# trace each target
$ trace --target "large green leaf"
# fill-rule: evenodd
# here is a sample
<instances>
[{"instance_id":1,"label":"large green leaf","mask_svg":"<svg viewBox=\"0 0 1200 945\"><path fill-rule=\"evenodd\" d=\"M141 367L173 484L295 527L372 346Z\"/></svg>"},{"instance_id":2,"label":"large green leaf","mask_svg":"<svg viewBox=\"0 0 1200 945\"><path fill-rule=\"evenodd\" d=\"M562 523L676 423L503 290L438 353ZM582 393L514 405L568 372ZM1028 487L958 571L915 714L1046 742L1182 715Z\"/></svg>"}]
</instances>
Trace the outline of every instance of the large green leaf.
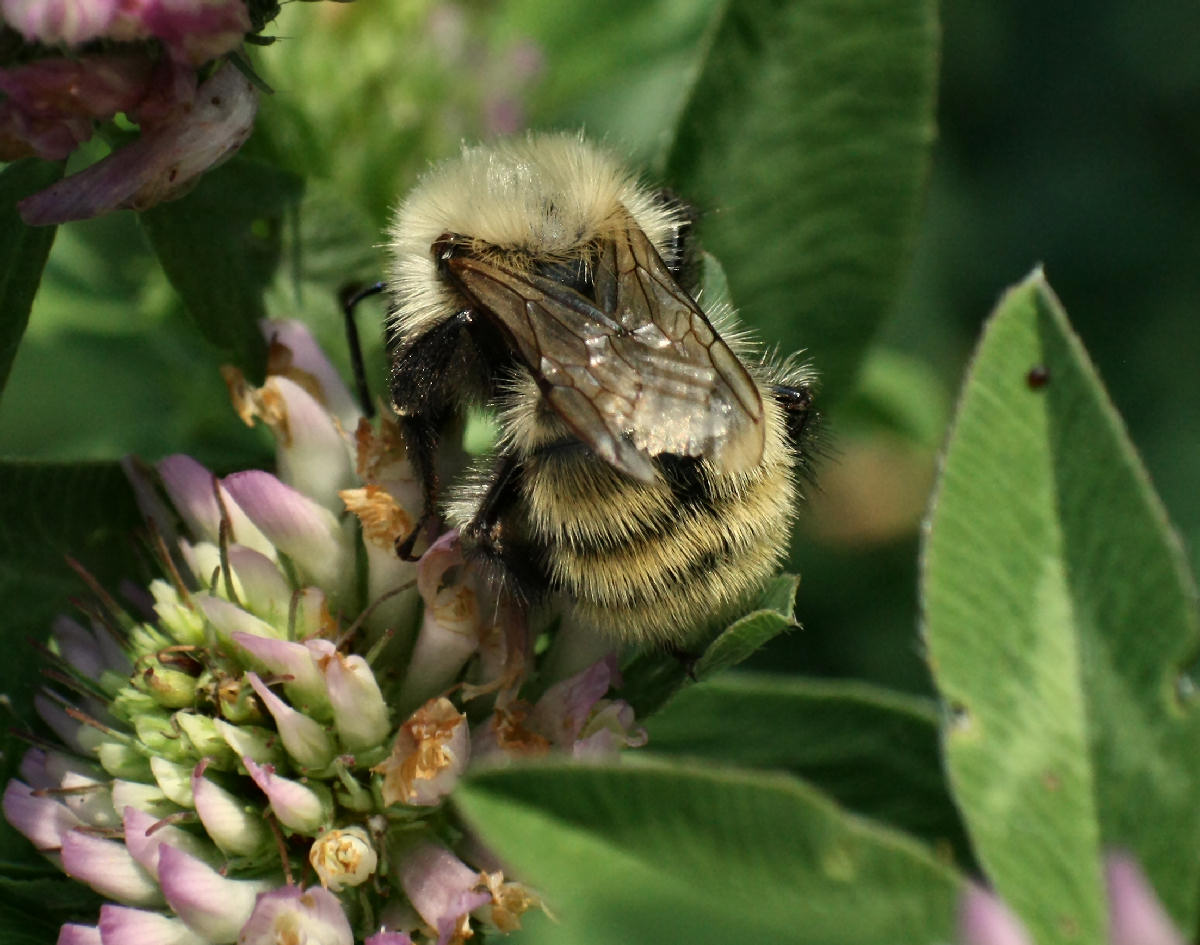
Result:
<instances>
[{"instance_id":1,"label":"large green leaf","mask_svg":"<svg viewBox=\"0 0 1200 945\"><path fill-rule=\"evenodd\" d=\"M4 387L26 325L34 297L57 230L55 226L29 227L21 220L16 205L19 200L52 184L62 176L62 164L30 159L10 164L0 171L0 391Z\"/></svg>"},{"instance_id":2,"label":"large green leaf","mask_svg":"<svg viewBox=\"0 0 1200 945\"><path fill-rule=\"evenodd\" d=\"M872 945L917 944L949 941L960 879L909 838L845 813L814 789L787 776L644 762L616 767L585 767L566 763L477 773L454 796L479 837L518 873L544 892L561 926L530 920L519 942L553 942L557 945L764 942Z\"/></svg>"},{"instance_id":3,"label":"large green leaf","mask_svg":"<svg viewBox=\"0 0 1200 945\"><path fill-rule=\"evenodd\" d=\"M1104 848L1123 847L1137 855L1170 911L1185 929L1195 928L1200 857L1200 719L1184 673L1200 642L1195 592L1177 539L1120 422L1063 311L1039 271L1005 295L986 330L967 377L935 501L923 562L924 625L932 670L953 715L944 740L952 783L979 859L998 890L1022 916L1039 944L1103 941L1107 921L1100 861Z\"/></svg>"},{"instance_id":4,"label":"large green leaf","mask_svg":"<svg viewBox=\"0 0 1200 945\"><path fill-rule=\"evenodd\" d=\"M299 200L304 185L296 175L239 156L203 177L195 189L181 199L159 205L141 214L140 218L162 267L205 337L249 371L261 373L265 358L265 343L257 324L264 314L263 294L278 267L285 215Z\"/></svg>"},{"instance_id":5,"label":"large green leaf","mask_svg":"<svg viewBox=\"0 0 1200 945\"><path fill-rule=\"evenodd\" d=\"M712 759L744 767L784 770L807 779L849 808L917 834L936 848L951 848L962 862L970 862L969 848L941 768L938 715L927 700L884 690L861 682L791 678L777 675L734 673L685 689L645 724L650 735L649 752Z\"/></svg>"},{"instance_id":6,"label":"large green leaf","mask_svg":"<svg viewBox=\"0 0 1200 945\"><path fill-rule=\"evenodd\" d=\"M747 320L789 349L805 347L821 370L828 398L843 397L875 328L890 303L911 244L932 141L938 34L933 0L729 0L720 8L708 41L708 51L681 116L666 161L667 181L702 209L701 239L727 269L732 295Z\"/></svg>"}]
</instances>

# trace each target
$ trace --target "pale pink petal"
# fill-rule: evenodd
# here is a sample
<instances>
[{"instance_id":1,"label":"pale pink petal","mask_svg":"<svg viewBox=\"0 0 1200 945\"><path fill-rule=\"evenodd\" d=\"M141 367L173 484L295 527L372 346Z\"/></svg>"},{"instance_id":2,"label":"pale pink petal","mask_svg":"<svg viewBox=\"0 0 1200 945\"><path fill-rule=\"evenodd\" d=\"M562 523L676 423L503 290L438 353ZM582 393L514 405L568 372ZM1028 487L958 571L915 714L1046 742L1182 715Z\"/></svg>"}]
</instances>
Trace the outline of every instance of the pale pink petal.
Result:
<instances>
[{"instance_id":1,"label":"pale pink petal","mask_svg":"<svg viewBox=\"0 0 1200 945\"><path fill-rule=\"evenodd\" d=\"M969 884L960 900L959 917L959 929L961 945L1035 945L1018 919L996 895L974 884Z\"/></svg>"},{"instance_id":2,"label":"pale pink petal","mask_svg":"<svg viewBox=\"0 0 1200 945\"><path fill-rule=\"evenodd\" d=\"M353 935L348 921L336 896L320 887L312 887L305 890L295 886L285 886L260 896L251 917L245 924L238 939L238 945L277 945L281 942L303 942L312 945L353 945Z\"/></svg>"},{"instance_id":3,"label":"pale pink petal","mask_svg":"<svg viewBox=\"0 0 1200 945\"><path fill-rule=\"evenodd\" d=\"M217 481L212 473L191 457L181 454L165 457L156 466L171 502L183 518L194 537L218 543L222 506L230 524L230 541L249 547L274 560L275 554L274 546L254 525L224 487ZM218 490L221 498L220 506L217 500Z\"/></svg>"},{"instance_id":4,"label":"pale pink petal","mask_svg":"<svg viewBox=\"0 0 1200 945\"><path fill-rule=\"evenodd\" d=\"M301 643L266 638L252 634L233 633L232 641L245 650L268 670L283 680L284 689L292 703L306 714L318 714L322 717L327 717L330 706L325 680L309 647Z\"/></svg>"},{"instance_id":5,"label":"pale pink petal","mask_svg":"<svg viewBox=\"0 0 1200 945\"><path fill-rule=\"evenodd\" d=\"M248 470L229 475L224 480L225 486L258 527L278 549L289 556L300 572L303 582L317 585L334 597L350 594L354 576L354 553L338 521L330 511L268 473L260 470Z\"/></svg>"},{"instance_id":6,"label":"pale pink petal","mask_svg":"<svg viewBox=\"0 0 1200 945\"><path fill-rule=\"evenodd\" d=\"M18 203L23 221L33 226L91 218L118 208L144 210L182 194L200 174L234 154L250 135L257 108L257 90L235 67L227 63L198 88L191 109L179 111L155 127L143 127L141 137L89 167Z\"/></svg>"},{"instance_id":7,"label":"pale pink petal","mask_svg":"<svg viewBox=\"0 0 1200 945\"><path fill-rule=\"evenodd\" d=\"M160 913L106 904L101 907L99 924L102 945L212 945L208 940L197 935L178 919L169 917Z\"/></svg>"},{"instance_id":8,"label":"pale pink petal","mask_svg":"<svg viewBox=\"0 0 1200 945\"><path fill-rule=\"evenodd\" d=\"M102 945L101 933L98 926L88 926L72 923L68 923L61 927L56 945Z\"/></svg>"},{"instance_id":9,"label":"pale pink petal","mask_svg":"<svg viewBox=\"0 0 1200 945\"><path fill-rule=\"evenodd\" d=\"M221 860L215 848L194 834L169 824L163 824L154 816L128 805L124 810L124 842L134 860L155 878L159 878L160 849L165 845L178 849L213 865Z\"/></svg>"},{"instance_id":10,"label":"pale pink petal","mask_svg":"<svg viewBox=\"0 0 1200 945\"><path fill-rule=\"evenodd\" d=\"M167 844L160 849L160 876L163 893L169 906L191 930L216 943L231 943L235 941L241 928L253 911L258 895L278 885L271 882L228 879L200 860Z\"/></svg>"},{"instance_id":11,"label":"pale pink petal","mask_svg":"<svg viewBox=\"0 0 1200 945\"><path fill-rule=\"evenodd\" d=\"M276 437L276 471L281 480L319 502L336 515L342 512L343 504L337 493L355 483L351 446L348 436L323 405L299 384L285 377L273 376L268 378L257 396L265 402L259 413L271 427Z\"/></svg>"},{"instance_id":12,"label":"pale pink petal","mask_svg":"<svg viewBox=\"0 0 1200 945\"><path fill-rule=\"evenodd\" d=\"M1116 853L1107 856L1105 862L1110 918L1110 945L1184 945L1184 938L1175 927L1136 861L1127 855Z\"/></svg>"},{"instance_id":13,"label":"pale pink petal","mask_svg":"<svg viewBox=\"0 0 1200 945\"><path fill-rule=\"evenodd\" d=\"M490 893L478 890L481 883L480 874L466 865L449 850L435 843L423 842L403 853L398 868L400 882L409 900L425 922L439 932L439 945L444 945L471 911L491 901Z\"/></svg>"},{"instance_id":14,"label":"pale pink petal","mask_svg":"<svg viewBox=\"0 0 1200 945\"><path fill-rule=\"evenodd\" d=\"M276 775L273 765L259 765L247 756L241 760L254 782L266 796L273 811L281 824L294 831L310 835L316 833L329 818L331 806L320 794L297 781Z\"/></svg>"},{"instance_id":15,"label":"pale pink petal","mask_svg":"<svg viewBox=\"0 0 1200 945\"><path fill-rule=\"evenodd\" d=\"M606 694L610 686L620 684L615 655L611 654L605 659L597 662L579 673L550 687L538 701L529 717L528 727L547 738L558 747L570 748L582 731L597 703Z\"/></svg>"},{"instance_id":16,"label":"pale pink petal","mask_svg":"<svg viewBox=\"0 0 1200 945\"><path fill-rule=\"evenodd\" d=\"M135 861L122 842L92 835L77 829L64 834L62 840L63 869L67 874L89 886L102 895L129 905L147 906L160 904L162 900L160 890L153 877Z\"/></svg>"},{"instance_id":17,"label":"pale pink petal","mask_svg":"<svg viewBox=\"0 0 1200 945\"><path fill-rule=\"evenodd\" d=\"M82 822L63 804L49 796L37 796L27 784L14 779L9 781L4 792L2 804L4 816L8 822L26 837L39 850L45 852L57 851L61 848L64 836Z\"/></svg>"},{"instance_id":18,"label":"pale pink petal","mask_svg":"<svg viewBox=\"0 0 1200 945\"><path fill-rule=\"evenodd\" d=\"M345 430L353 432L361 414L361 408L346 386L337 370L328 359L304 324L295 320L264 321L259 324L272 349L268 367L272 374L287 377L300 383L322 402L326 409L340 421Z\"/></svg>"},{"instance_id":19,"label":"pale pink petal","mask_svg":"<svg viewBox=\"0 0 1200 945\"><path fill-rule=\"evenodd\" d=\"M274 720L282 742L287 753L302 768L321 768L329 764L337 753L335 742L319 723L289 706L269 689L252 671L244 675Z\"/></svg>"}]
</instances>

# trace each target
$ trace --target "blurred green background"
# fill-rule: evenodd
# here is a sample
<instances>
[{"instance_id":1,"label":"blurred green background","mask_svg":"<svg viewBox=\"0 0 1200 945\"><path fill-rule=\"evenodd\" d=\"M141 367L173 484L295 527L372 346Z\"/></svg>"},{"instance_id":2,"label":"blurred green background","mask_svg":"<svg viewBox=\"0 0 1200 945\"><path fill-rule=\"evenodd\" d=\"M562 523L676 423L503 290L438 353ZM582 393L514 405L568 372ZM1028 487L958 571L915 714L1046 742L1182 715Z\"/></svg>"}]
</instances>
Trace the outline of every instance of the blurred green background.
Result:
<instances>
[{"instance_id":1,"label":"blurred green background","mask_svg":"<svg viewBox=\"0 0 1200 945\"><path fill-rule=\"evenodd\" d=\"M926 206L908 272L854 390L828 390L826 454L798 531L793 560L803 577L797 613L806 627L758 655L759 668L863 677L922 692L928 687L916 632L918 531L957 385L982 321L1001 291L1041 262L1097 364L1196 563L1200 532L1200 491L1192 487L1200 462L1200 173L1200 59L1191 40L1200 34L1200 9L1189 4L1103 0L1087 4L950 0L943 7L943 69L935 146ZM427 163L482 135L531 127L579 128L652 165L683 97L714 0L617 1L599 5L519 2L462 4L366 0L356 4L289 4L274 29L281 41L257 52L255 63L272 88L246 153L279 162L308 178L304 212L283 235L287 265L270 294L270 312L303 317L345 363L336 287L382 274L381 242L390 207ZM0 410L0 454L9 459L72 460L188 452L220 469L270 460L267 442L233 416L217 368L222 359L188 322L130 213L62 227ZM384 362L377 331L382 306L365 303L361 314L376 391L383 390ZM789 351L805 346L805 325L782 321L757 326L765 339Z\"/></svg>"}]
</instances>

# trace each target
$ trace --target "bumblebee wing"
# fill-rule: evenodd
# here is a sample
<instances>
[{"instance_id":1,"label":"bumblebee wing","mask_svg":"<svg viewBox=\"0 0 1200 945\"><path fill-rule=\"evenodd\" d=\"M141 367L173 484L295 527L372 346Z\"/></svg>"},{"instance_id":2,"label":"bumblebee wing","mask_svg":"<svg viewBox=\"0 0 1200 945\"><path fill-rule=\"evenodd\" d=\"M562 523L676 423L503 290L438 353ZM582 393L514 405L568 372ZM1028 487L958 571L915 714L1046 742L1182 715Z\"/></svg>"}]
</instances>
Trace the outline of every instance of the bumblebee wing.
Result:
<instances>
[{"instance_id":1,"label":"bumblebee wing","mask_svg":"<svg viewBox=\"0 0 1200 945\"><path fill-rule=\"evenodd\" d=\"M760 392L743 365L718 334L694 300L678 284L647 236L632 224L619 237L606 244L597 262L594 277L598 305L612 314L621 328L610 340L617 361L634 365L642 383L632 413L629 431L635 444L648 454L672 453L709 459L724 472L740 472L759 464L764 447L763 408Z\"/></svg>"},{"instance_id":2,"label":"bumblebee wing","mask_svg":"<svg viewBox=\"0 0 1200 945\"><path fill-rule=\"evenodd\" d=\"M526 275L466 254L444 260L461 288L489 314L539 381L547 401L581 439L611 465L645 482L656 476L649 457L663 453L709 458L727 473L757 465L763 449L762 399L744 367L717 334L695 302L679 287L645 235L633 226L604 246L595 267L596 304L565 284L536 275Z\"/></svg>"}]
</instances>

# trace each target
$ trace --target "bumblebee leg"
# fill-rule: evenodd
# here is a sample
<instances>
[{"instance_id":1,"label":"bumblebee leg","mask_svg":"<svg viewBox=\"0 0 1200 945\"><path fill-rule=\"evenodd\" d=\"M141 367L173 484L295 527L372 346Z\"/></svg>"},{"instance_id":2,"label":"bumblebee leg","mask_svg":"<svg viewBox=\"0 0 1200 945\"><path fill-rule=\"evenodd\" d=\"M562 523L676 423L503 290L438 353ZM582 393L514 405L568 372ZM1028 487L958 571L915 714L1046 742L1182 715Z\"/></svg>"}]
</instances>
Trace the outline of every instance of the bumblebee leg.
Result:
<instances>
[{"instance_id":1,"label":"bumblebee leg","mask_svg":"<svg viewBox=\"0 0 1200 945\"><path fill-rule=\"evenodd\" d=\"M397 412L409 459L420 482L425 496L423 512L413 530L396 543L397 555L407 560L415 560L414 547L423 533L433 531L438 523L437 503L439 488L436 460L443 430L453 414L457 400L452 378L463 376L455 369L462 343L462 332L470 320L470 313L464 312L437 325L394 354L390 383L392 401Z\"/></svg>"},{"instance_id":2,"label":"bumblebee leg","mask_svg":"<svg viewBox=\"0 0 1200 945\"><path fill-rule=\"evenodd\" d=\"M374 417L374 410L367 382L363 356L355 315L356 306L364 299L384 291L387 285L382 281L363 287L352 285L344 287L341 292L341 301L348 347L356 390L364 416L370 419Z\"/></svg>"},{"instance_id":3,"label":"bumblebee leg","mask_svg":"<svg viewBox=\"0 0 1200 945\"><path fill-rule=\"evenodd\" d=\"M524 472L524 465L514 454L507 453L500 456L475 515L460 529L467 553L498 571L501 579L511 578L521 596L527 600L540 596L548 588L548 582L538 557L516 531L509 513L518 506Z\"/></svg>"}]
</instances>

